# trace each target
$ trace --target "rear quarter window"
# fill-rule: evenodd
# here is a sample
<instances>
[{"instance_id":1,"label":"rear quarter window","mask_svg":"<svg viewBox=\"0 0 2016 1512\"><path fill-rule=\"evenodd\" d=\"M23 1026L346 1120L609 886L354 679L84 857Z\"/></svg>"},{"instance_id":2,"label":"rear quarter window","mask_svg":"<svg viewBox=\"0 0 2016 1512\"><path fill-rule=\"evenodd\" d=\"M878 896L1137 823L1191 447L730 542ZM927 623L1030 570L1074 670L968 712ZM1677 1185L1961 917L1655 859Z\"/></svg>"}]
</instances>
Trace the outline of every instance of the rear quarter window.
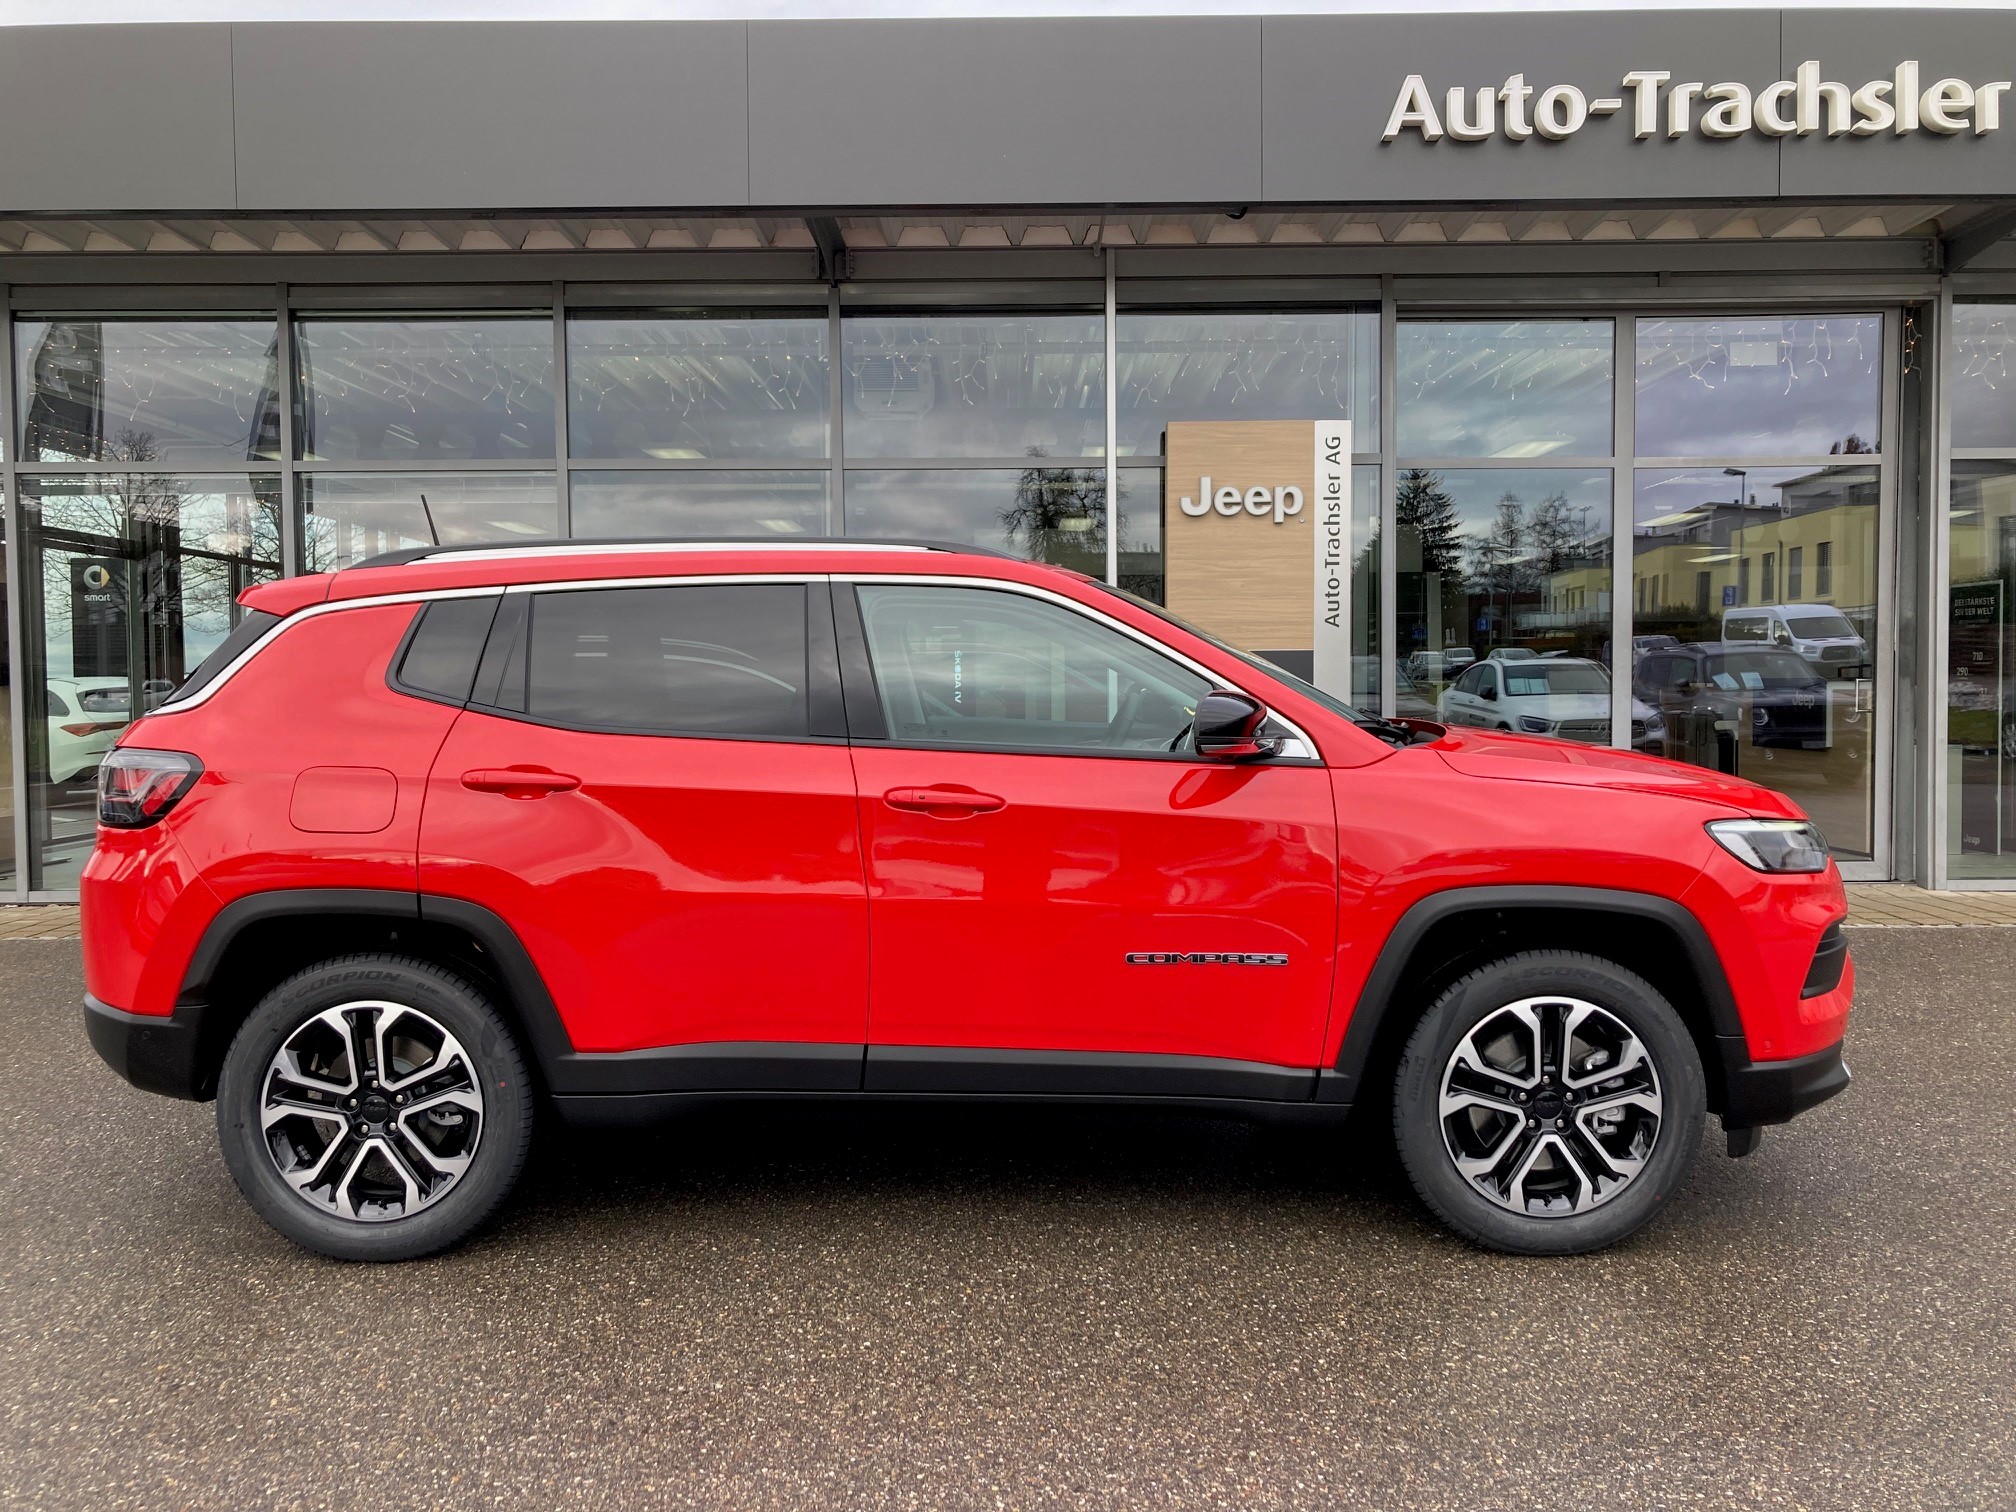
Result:
<instances>
[{"instance_id":1,"label":"rear quarter window","mask_svg":"<svg viewBox=\"0 0 2016 1512\"><path fill-rule=\"evenodd\" d=\"M492 596L438 600L425 605L409 636L394 678L395 685L407 692L460 705L468 700L500 596Z\"/></svg>"}]
</instances>

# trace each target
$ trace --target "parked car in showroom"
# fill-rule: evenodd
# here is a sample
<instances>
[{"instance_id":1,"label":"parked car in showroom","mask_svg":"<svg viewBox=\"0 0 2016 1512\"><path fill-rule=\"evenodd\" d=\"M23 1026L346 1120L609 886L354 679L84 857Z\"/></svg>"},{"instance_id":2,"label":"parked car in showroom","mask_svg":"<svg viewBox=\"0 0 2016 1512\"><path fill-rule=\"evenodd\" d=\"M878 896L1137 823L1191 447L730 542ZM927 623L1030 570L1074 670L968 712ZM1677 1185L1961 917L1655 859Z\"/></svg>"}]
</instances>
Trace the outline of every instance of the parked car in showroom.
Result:
<instances>
[{"instance_id":1,"label":"parked car in showroom","mask_svg":"<svg viewBox=\"0 0 2016 1512\"><path fill-rule=\"evenodd\" d=\"M82 876L86 1032L102 1058L139 1088L214 1102L223 1160L253 1208L285 1236L326 1256L394 1261L455 1244L499 1210L544 1119L629 1128L726 1099L985 1099L1176 1108L1322 1126L1364 1107L1386 1121L1417 1193L1459 1235L1514 1254L1577 1254L1620 1240L1674 1202L1714 1113L1733 1156L1849 1081L1841 1050L1853 989L1841 879L1817 830L1788 798L1749 782L1624 751L1369 715L1122 592L1067 570L922 542L808 541L421 548L246 590L243 621L172 697L132 725L101 767L98 840Z\"/></svg>"},{"instance_id":2,"label":"parked car in showroom","mask_svg":"<svg viewBox=\"0 0 2016 1512\"><path fill-rule=\"evenodd\" d=\"M1607 669L1595 661L1560 656L1507 661L1490 658L1467 669L1442 693L1439 706L1442 722L1598 744L1610 741L1610 679ZM1665 730L1660 710L1636 698L1632 699L1631 734L1633 748L1656 753L1662 748Z\"/></svg>"}]
</instances>

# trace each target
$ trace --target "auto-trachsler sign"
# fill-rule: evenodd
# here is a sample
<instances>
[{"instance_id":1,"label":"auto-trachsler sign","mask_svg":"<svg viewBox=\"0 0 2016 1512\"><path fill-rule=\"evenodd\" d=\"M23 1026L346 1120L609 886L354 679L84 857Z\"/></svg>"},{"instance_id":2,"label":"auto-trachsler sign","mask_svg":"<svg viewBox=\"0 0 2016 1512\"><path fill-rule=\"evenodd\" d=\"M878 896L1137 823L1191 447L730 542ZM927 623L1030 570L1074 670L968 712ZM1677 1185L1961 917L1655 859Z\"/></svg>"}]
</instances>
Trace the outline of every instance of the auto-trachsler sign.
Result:
<instances>
[{"instance_id":1,"label":"auto-trachsler sign","mask_svg":"<svg viewBox=\"0 0 2016 1512\"><path fill-rule=\"evenodd\" d=\"M1743 82L1676 81L1670 71L1647 69L1624 73L1617 94L1591 98L1574 84L1533 85L1524 73L1514 73L1497 85L1451 85L1438 94L1421 74L1409 75L1400 88L1381 140L1390 143L1411 132L1424 141L1480 142L1494 138L1567 140L1595 119L1625 115L1636 139L1702 137L1727 140L1757 133L1772 137L1911 135L1922 131L1947 136L1988 134L1999 129L2001 109L2012 81L1975 84L1954 76L1925 82L1918 61L1899 62L1892 76L1852 84L1824 78L1817 60L1800 64L1793 75L1755 89Z\"/></svg>"}]
</instances>

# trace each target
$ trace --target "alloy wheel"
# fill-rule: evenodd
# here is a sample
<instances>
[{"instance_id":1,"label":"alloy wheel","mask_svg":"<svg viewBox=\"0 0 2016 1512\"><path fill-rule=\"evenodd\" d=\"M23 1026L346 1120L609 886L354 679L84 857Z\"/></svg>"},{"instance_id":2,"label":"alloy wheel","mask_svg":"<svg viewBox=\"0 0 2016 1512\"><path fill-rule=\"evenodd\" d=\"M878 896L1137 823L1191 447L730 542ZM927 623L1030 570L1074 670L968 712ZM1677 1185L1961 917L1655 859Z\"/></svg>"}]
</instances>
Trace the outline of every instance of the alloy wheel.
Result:
<instances>
[{"instance_id":1,"label":"alloy wheel","mask_svg":"<svg viewBox=\"0 0 2016 1512\"><path fill-rule=\"evenodd\" d=\"M345 1003L317 1013L291 1032L271 1059L262 1082L260 1120L265 1144L282 1179L304 1202L338 1217L360 1222L384 1222L411 1216L444 1198L468 1170L482 1134L484 1106L481 1080L465 1048L438 1020L405 1004L371 1000Z\"/></svg>"},{"instance_id":2,"label":"alloy wheel","mask_svg":"<svg viewBox=\"0 0 2016 1512\"><path fill-rule=\"evenodd\" d=\"M1626 1189L1645 1167L1660 1137L1665 1103L1658 1069L1642 1041L1617 1015L1595 1004L1573 997L1532 997L1509 1003L1487 1014L1460 1040L1444 1066L1437 1115L1448 1155L1465 1182L1499 1207L1529 1217L1578 1215L1610 1201Z\"/></svg>"}]
</instances>

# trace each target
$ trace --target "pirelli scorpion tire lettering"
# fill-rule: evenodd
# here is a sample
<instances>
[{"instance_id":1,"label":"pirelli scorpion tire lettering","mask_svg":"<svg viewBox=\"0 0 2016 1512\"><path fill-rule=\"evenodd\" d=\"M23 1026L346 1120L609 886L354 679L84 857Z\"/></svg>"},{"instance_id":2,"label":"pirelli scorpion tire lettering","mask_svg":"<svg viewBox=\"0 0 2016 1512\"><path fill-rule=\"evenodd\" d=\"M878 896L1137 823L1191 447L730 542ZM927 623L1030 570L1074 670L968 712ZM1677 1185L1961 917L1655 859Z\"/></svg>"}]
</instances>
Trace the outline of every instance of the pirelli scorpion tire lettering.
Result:
<instances>
[{"instance_id":1,"label":"pirelli scorpion tire lettering","mask_svg":"<svg viewBox=\"0 0 2016 1512\"><path fill-rule=\"evenodd\" d=\"M1455 1230L1487 1248L1522 1254L1576 1254L1602 1248L1636 1231L1666 1206L1694 1164L1705 1120L1705 1079L1695 1045L1674 1008L1641 976L1585 953L1547 950L1518 954L1472 971L1441 993L1416 1026L1400 1061L1393 1105L1394 1131L1400 1157L1422 1201Z\"/></svg>"}]
</instances>

